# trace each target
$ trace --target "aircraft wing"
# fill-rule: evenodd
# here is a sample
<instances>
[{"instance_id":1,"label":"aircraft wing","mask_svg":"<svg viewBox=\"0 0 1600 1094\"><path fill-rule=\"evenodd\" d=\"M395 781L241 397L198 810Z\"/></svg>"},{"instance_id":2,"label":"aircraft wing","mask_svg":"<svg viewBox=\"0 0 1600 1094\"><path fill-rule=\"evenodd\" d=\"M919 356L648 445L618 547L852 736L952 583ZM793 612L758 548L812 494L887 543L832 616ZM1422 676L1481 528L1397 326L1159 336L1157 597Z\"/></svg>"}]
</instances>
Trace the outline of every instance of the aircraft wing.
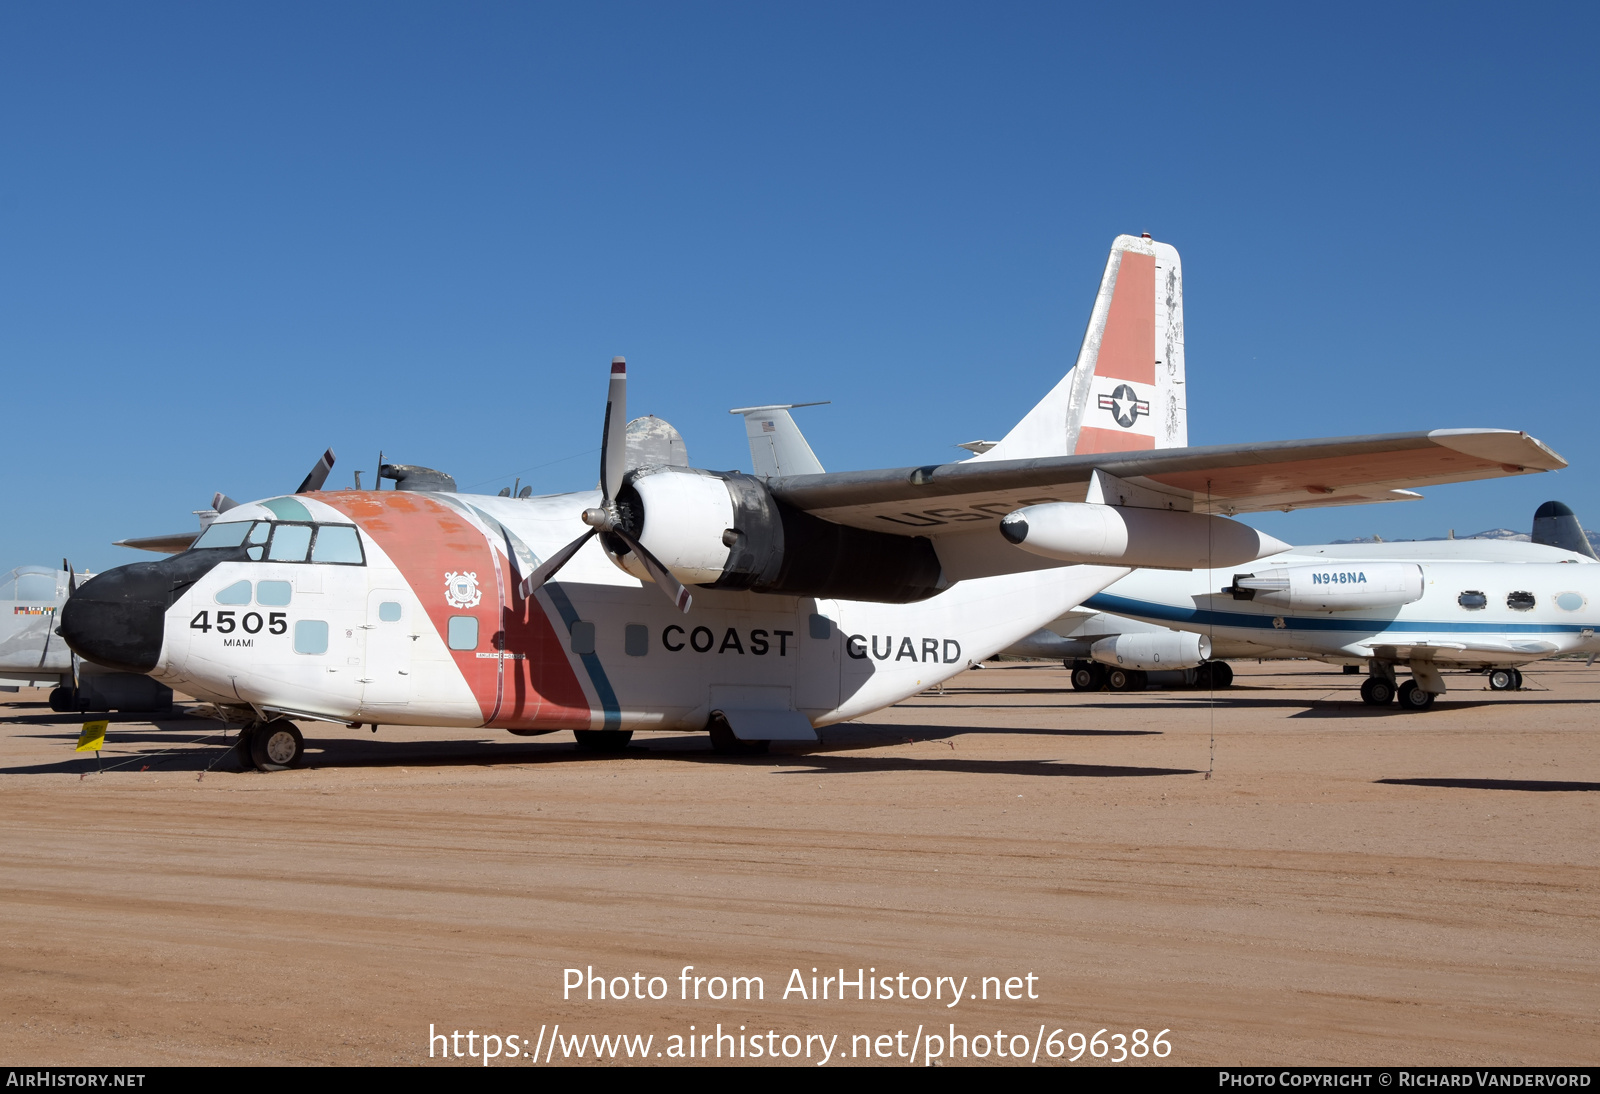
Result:
<instances>
[{"instance_id":1,"label":"aircraft wing","mask_svg":"<svg viewBox=\"0 0 1600 1094\"><path fill-rule=\"evenodd\" d=\"M1096 469L1161 496L1172 508L1226 514L1415 499L1414 487L1533 473L1565 468L1566 461L1536 439L1520 431L1492 429L1443 429L1424 432L1236 445L1146 450L992 462L976 461L870 471L785 476L769 479L768 486L777 499L829 521L875 531L930 537L973 532L1023 506L1053 501L1084 501Z\"/></svg>"},{"instance_id":2,"label":"aircraft wing","mask_svg":"<svg viewBox=\"0 0 1600 1094\"><path fill-rule=\"evenodd\" d=\"M126 547L139 550L170 554L175 554L185 551L201 533L201 529L192 531L145 537L133 537L113 542L114 546Z\"/></svg>"}]
</instances>

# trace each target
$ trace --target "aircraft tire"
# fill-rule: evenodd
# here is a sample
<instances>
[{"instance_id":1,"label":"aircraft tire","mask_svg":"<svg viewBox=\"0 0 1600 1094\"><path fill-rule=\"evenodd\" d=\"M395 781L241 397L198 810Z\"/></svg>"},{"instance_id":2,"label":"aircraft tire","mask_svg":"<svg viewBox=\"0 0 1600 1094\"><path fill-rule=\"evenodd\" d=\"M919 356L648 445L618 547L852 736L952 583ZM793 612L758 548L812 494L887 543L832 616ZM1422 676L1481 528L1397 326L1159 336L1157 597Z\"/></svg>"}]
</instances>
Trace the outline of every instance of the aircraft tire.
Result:
<instances>
[{"instance_id":1,"label":"aircraft tire","mask_svg":"<svg viewBox=\"0 0 1600 1094\"><path fill-rule=\"evenodd\" d=\"M299 766L304 757L304 738L296 725L286 719L278 719L271 722L251 726L246 740L251 762L261 772L279 771Z\"/></svg>"},{"instance_id":2,"label":"aircraft tire","mask_svg":"<svg viewBox=\"0 0 1600 1094\"><path fill-rule=\"evenodd\" d=\"M1490 689L1496 691L1512 690L1516 685L1516 675L1514 669L1490 669L1488 676Z\"/></svg>"},{"instance_id":3,"label":"aircraft tire","mask_svg":"<svg viewBox=\"0 0 1600 1094\"><path fill-rule=\"evenodd\" d=\"M1396 690L1387 680L1377 677L1369 676L1367 680L1363 682L1360 691L1362 699L1367 704L1377 706L1386 706L1395 698Z\"/></svg>"},{"instance_id":4,"label":"aircraft tire","mask_svg":"<svg viewBox=\"0 0 1600 1094\"><path fill-rule=\"evenodd\" d=\"M619 753L625 751L631 741L632 731L604 730L575 730L576 747L580 751L602 753Z\"/></svg>"},{"instance_id":5,"label":"aircraft tire","mask_svg":"<svg viewBox=\"0 0 1600 1094\"><path fill-rule=\"evenodd\" d=\"M69 712L78 712L79 708L76 689L65 686L58 686L50 692L48 700L51 710L58 713Z\"/></svg>"},{"instance_id":6,"label":"aircraft tire","mask_svg":"<svg viewBox=\"0 0 1600 1094\"><path fill-rule=\"evenodd\" d=\"M1398 696L1399 704L1402 710L1413 712L1427 710L1432 706L1436 698L1435 694L1423 690L1414 679L1405 681L1399 688Z\"/></svg>"},{"instance_id":7,"label":"aircraft tire","mask_svg":"<svg viewBox=\"0 0 1600 1094\"><path fill-rule=\"evenodd\" d=\"M1224 661L1217 660L1204 663L1199 670L1201 674L1197 679L1196 686L1200 687L1220 689L1230 687L1234 679L1234 673L1230 665Z\"/></svg>"},{"instance_id":8,"label":"aircraft tire","mask_svg":"<svg viewBox=\"0 0 1600 1094\"><path fill-rule=\"evenodd\" d=\"M769 752L770 741L748 741L738 738L722 716L713 716L708 725L713 751L721 755L734 756L760 755Z\"/></svg>"},{"instance_id":9,"label":"aircraft tire","mask_svg":"<svg viewBox=\"0 0 1600 1094\"><path fill-rule=\"evenodd\" d=\"M1068 663L1073 689L1080 691L1097 691L1105 686L1106 674L1104 667L1093 662L1077 661Z\"/></svg>"},{"instance_id":10,"label":"aircraft tire","mask_svg":"<svg viewBox=\"0 0 1600 1094\"><path fill-rule=\"evenodd\" d=\"M1146 689L1148 682L1146 674L1140 670L1130 670L1119 668L1111 668L1106 674L1106 682L1111 690L1120 692L1127 691L1141 691Z\"/></svg>"},{"instance_id":11,"label":"aircraft tire","mask_svg":"<svg viewBox=\"0 0 1600 1094\"><path fill-rule=\"evenodd\" d=\"M1512 671L1514 678L1513 690L1521 690L1523 686L1523 675L1519 669L1513 669Z\"/></svg>"}]
</instances>

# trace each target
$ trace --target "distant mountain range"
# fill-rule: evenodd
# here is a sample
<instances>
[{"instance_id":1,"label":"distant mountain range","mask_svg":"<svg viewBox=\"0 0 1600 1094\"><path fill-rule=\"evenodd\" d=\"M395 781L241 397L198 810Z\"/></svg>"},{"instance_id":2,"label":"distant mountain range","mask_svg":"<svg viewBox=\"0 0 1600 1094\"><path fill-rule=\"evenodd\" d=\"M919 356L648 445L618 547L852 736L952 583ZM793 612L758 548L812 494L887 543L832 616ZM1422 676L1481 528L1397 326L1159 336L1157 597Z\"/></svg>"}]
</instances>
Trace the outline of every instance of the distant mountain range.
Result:
<instances>
[{"instance_id":1,"label":"distant mountain range","mask_svg":"<svg viewBox=\"0 0 1600 1094\"><path fill-rule=\"evenodd\" d=\"M1395 540L1385 541L1376 536L1351 539L1345 539L1330 541L1337 544L1352 543L1397 542L1427 542L1438 541L1452 538L1459 539L1501 540L1527 542L1531 541L1531 533L1518 532L1507 528L1496 528L1465 536L1427 537L1420 540ZM1583 530L1591 543L1600 543L1600 533L1587 529Z\"/></svg>"}]
</instances>

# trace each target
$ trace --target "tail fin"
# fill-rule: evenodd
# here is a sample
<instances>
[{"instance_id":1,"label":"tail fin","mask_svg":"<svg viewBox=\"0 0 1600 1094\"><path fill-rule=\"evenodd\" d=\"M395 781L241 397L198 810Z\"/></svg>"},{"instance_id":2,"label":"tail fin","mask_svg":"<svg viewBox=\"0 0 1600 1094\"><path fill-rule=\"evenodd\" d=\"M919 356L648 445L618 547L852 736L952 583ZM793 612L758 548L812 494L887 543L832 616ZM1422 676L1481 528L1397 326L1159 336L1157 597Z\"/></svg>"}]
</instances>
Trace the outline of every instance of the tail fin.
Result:
<instances>
[{"instance_id":1,"label":"tail fin","mask_svg":"<svg viewBox=\"0 0 1600 1094\"><path fill-rule=\"evenodd\" d=\"M1120 235L1114 240L1076 364L1048 395L994 447L976 456L974 460L1001 460L1187 446L1181 261L1175 247L1143 237Z\"/></svg>"},{"instance_id":2,"label":"tail fin","mask_svg":"<svg viewBox=\"0 0 1600 1094\"><path fill-rule=\"evenodd\" d=\"M754 472L757 476L773 476L823 473L823 468L788 411L795 408L827 404L819 403L773 405L733 409L730 413L744 416Z\"/></svg>"},{"instance_id":3,"label":"tail fin","mask_svg":"<svg viewBox=\"0 0 1600 1094\"><path fill-rule=\"evenodd\" d=\"M1597 558L1588 538L1572 510L1561 501L1547 501L1537 509L1534 518L1531 538L1533 543L1551 546L1593 558Z\"/></svg>"}]
</instances>

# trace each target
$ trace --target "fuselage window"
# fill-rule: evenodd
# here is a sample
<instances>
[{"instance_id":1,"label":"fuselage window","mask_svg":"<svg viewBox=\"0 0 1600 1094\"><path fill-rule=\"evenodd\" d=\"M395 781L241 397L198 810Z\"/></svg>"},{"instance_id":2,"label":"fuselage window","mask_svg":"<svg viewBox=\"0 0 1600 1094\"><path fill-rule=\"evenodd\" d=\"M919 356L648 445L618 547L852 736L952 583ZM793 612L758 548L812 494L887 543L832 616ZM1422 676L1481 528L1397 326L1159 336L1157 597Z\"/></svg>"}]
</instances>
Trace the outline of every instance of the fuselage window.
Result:
<instances>
[{"instance_id":1,"label":"fuselage window","mask_svg":"<svg viewBox=\"0 0 1600 1094\"><path fill-rule=\"evenodd\" d=\"M478 644L479 623L475 616L451 616L448 621L448 645L451 650L475 650Z\"/></svg>"},{"instance_id":2,"label":"fuselage window","mask_svg":"<svg viewBox=\"0 0 1600 1094\"><path fill-rule=\"evenodd\" d=\"M364 564L364 557L358 533L354 527L342 525L322 525L318 527L315 545L312 552L312 561L318 563Z\"/></svg>"},{"instance_id":3,"label":"fuselage window","mask_svg":"<svg viewBox=\"0 0 1600 1094\"><path fill-rule=\"evenodd\" d=\"M572 623L570 630L570 647L573 652L580 655L594 654L595 650L596 631L594 622L580 620Z\"/></svg>"},{"instance_id":4,"label":"fuselage window","mask_svg":"<svg viewBox=\"0 0 1600 1094\"><path fill-rule=\"evenodd\" d=\"M1585 599L1582 595L1576 592L1564 592L1555 597L1556 606L1565 611L1578 611L1584 607Z\"/></svg>"},{"instance_id":5,"label":"fuselage window","mask_svg":"<svg viewBox=\"0 0 1600 1094\"><path fill-rule=\"evenodd\" d=\"M382 602L379 606L379 620L385 622L396 622L402 619L402 605L397 602Z\"/></svg>"},{"instance_id":6,"label":"fuselage window","mask_svg":"<svg viewBox=\"0 0 1600 1094\"><path fill-rule=\"evenodd\" d=\"M257 583L256 592L257 603L263 606L286 606L290 604L292 595L292 586L290 582L279 580L264 580Z\"/></svg>"},{"instance_id":7,"label":"fuselage window","mask_svg":"<svg viewBox=\"0 0 1600 1094\"><path fill-rule=\"evenodd\" d=\"M625 653L629 656L639 657L648 655L649 641L649 631L647 626L643 624L627 624L624 631L625 643Z\"/></svg>"},{"instance_id":8,"label":"fuselage window","mask_svg":"<svg viewBox=\"0 0 1600 1094\"><path fill-rule=\"evenodd\" d=\"M216 603L231 605L242 605L250 603L252 593L251 582L243 579L228 586L216 594Z\"/></svg>"},{"instance_id":9,"label":"fuselage window","mask_svg":"<svg viewBox=\"0 0 1600 1094\"><path fill-rule=\"evenodd\" d=\"M314 655L327 653L329 629L327 621L302 619L295 622L293 649L296 653Z\"/></svg>"},{"instance_id":10,"label":"fuselage window","mask_svg":"<svg viewBox=\"0 0 1600 1094\"><path fill-rule=\"evenodd\" d=\"M265 544L270 536L272 525L268 522L256 522L245 541L247 549L247 557L256 561L261 560L265 551Z\"/></svg>"},{"instance_id":11,"label":"fuselage window","mask_svg":"<svg viewBox=\"0 0 1600 1094\"><path fill-rule=\"evenodd\" d=\"M1527 611L1533 609L1536 603L1535 597L1531 592L1523 591L1514 591L1507 595L1507 607L1512 610L1519 611Z\"/></svg>"},{"instance_id":12,"label":"fuselage window","mask_svg":"<svg viewBox=\"0 0 1600 1094\"><path fill-rule=\"evenodd\" d=\"M1469 610L1480 610L1486 608L1487 602L1487 597L1482 591L1468 590L1461 593L1458 598L1458 604L1463 608Z\"/></svg>"},{"instance_id":13,"label":"fuselage window","mask_svg":"<svg viewBox=\"0 0 1600 1094\"><path fill-rule=\"evenodd\" d=\"M296 524L278 524L275 528L271 546L267 556L270 561L302 562L306 560L311 541L312 527L308 525Z\"/></svg>"}]
</instances>

